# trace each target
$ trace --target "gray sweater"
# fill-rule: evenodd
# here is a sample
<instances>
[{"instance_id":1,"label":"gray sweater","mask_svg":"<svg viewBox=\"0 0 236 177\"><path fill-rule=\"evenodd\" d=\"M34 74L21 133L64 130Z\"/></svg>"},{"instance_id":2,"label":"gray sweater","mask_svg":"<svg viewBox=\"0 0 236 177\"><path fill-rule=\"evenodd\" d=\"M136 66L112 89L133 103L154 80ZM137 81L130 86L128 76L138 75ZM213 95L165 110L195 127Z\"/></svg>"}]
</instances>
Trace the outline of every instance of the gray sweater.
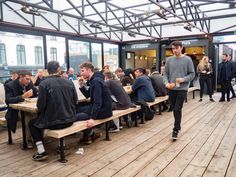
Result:
<instances>
[{"instance_id":1,"label":"gray sweater","mask_svg":"<svg viewBox=\"0 0 236 177\"><path fill-rule=\"evenodd\" d=\"M176 83L176 78L184 78L184 82L180 84L180 87L176 87L172 90L188 90L188 89L190 82L191 81L193 80L195 75L193 63L190 57L183 55L182 57L178 58L177 58L174 56L168 57L166 60L164 76L164 82L165 86L167 83Z\"/></svg>"}]
</instances>

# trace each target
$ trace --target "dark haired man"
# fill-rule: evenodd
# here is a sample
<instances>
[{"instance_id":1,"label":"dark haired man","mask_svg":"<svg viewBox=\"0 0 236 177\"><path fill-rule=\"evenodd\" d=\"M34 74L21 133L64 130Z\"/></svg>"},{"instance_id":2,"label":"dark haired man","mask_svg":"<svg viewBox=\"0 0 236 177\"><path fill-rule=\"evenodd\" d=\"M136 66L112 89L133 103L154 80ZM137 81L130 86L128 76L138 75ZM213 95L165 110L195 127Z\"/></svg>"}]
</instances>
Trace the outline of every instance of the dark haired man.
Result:
<instances>
[{"instance_id":1,"label":"dark haired man","mask_svg":"<svg viewBox=\"0 0 236 177\"><path fill-rule=\"evenodd\" d=\"M135 106L131 103L131 100L129 96L126 92L122 86L120 81L116 79L113 79L113 75L112 72L108 71L103 73L105 77L105 82L107 86L109 89L111 96L113 100L112 105L112 109L115 110L124 110L130 108L131 106ZM110 132L116 132L120 131L120 129L119 118L115 119L113 121L115 125L115 129L111 130Z\"/></svg>"},{"instance_id":2,"label":"dark haired man","mask_svg":"<svg viewBox=\"0 0 236 177\"><path fill-rule=\"evenodd\" d=\"M165 69L164 74L164 82L166 86L169 91L169 96L171 104L173 111L175 121L172 136L173 140L177 140L178 134L181 129L182 109L184 101L187 95L187 91L191 81L193 80L195 75L193 63L190 57L187 56L181 53L183 48L181 41L175 41L171 43L171 45L172 51L174 55L166 59Z\"/></svg>"},{"instance_id":3,"label":"dark haired man","mask_svg":"<svg viewBox=\"0 0 236 177\"><path fill-rule=\"evenodd\" d=\"M71 126L76 120L77 122L75 105L78 101L76 91L74 86L72 82L68 80L61 78L58 74L59 63L56 61L50 61L47 66L47 71L48 69L49 76L40 83L39 87L39 91L37 103L38 113L38 118L33 119L29 122L29 126L35 145L36 143L37 151L38 152L33 155L32 159L37 161L46 159L48 155L45 151L43 143L43 136L42 129L60 129L65 128Z\"/></svg>"},{"instance_id":4,"label":"dark haired man","mask_svg":"<svg viewBox=\"0 0 236 177\"><path fill-rule=\"evenodd\" d=\"M15 80L19 77L19 73L18 75L19 71L15 70L14 69L11 73L11 78L5 81L4 85L5 85L9 82Z\"/></svg>"},{"instance_id":5,"label":"dark haired man","mask_svg":"<svg viewBox=\"0 0 236 177\"><path fill-rule=\"evenodd\" d=\"M229 103L230 99L230 95L231 81L234 74L234 68L233 63L228 60L228 54L223 54L223 58L221 63L219 64L218 69L218 74L217 79L220 83L221 87L221 93L222 95L219 101L220 102L224 102L225 100L225 92L227 96L227 100Z\"/></svg>"},{"instance_id":6,"label":"dark haired man","mask_svg":"<svg viewBox=\"0 0 236 177\"><path fill-rule=\"evenodd\" d=\"M146 75L144 74L146 73L145 69L141 68L138 68L134 70L135 78L136 78L132 86L132 90L134 93L134 95L132 99L134 101L138 101L153 102L155 99L155 93L154 89L152 85L151 79Z\"/></svg>"},{"instance_id":7,"label":"dark haired man","mask_svg":"<svg viewBox=\"0 0 236 177\"><path fill-rule=\"evenodd\" d=\"M32 81L31 80L31 76L32 76L31 72L30 72L26 70L23 70L18 73L19 75L18 79L13 80L5 84L5 101L7 105L16 103L23 102L25 98L36 97L37 95L37 90L33 85ZM19 111L17 110L11 109L9 106L8 109L5 117L6 117L8 125L8 126L13 133L15 133L17 124L18 116ZM29 133L28 129L26 129L27 139L29 143L28 144L28 148L32 148L31 137ZM29 116L25 116L28 118L29 118ZM28 120L25 121L28 122Z\"/></svg>"},{"instance_id":8,"label":"dark haired man","mask_svg":"<svg viewBox=\"0 0 236 177\"><path fill-rule=\"evenodd\" d=\"M112 116L112 102L108 87L106 85L104 81L104 76L102 73L98 72L94 72L94 67L91 63L85 62L80 65L80 71L81 75L85 80L89 81L90 85L89 89L86 89L86 88L81 81L80 84L80 89L86 98L90 97L90 101L89 105L81 106L80 104L78 107L77 112L83 112L88 114L89 115L89 119L87 121L87 127L90 128L94 126L94 120L96 119L100 119L107 118L111 116ZM93 142L93 141L101 136L99 133L95 133L94 134L93 129L88 129L84 131L84 135L82 139L79 141L82 143L89 144Z\"/></svg>"}]
</instances>

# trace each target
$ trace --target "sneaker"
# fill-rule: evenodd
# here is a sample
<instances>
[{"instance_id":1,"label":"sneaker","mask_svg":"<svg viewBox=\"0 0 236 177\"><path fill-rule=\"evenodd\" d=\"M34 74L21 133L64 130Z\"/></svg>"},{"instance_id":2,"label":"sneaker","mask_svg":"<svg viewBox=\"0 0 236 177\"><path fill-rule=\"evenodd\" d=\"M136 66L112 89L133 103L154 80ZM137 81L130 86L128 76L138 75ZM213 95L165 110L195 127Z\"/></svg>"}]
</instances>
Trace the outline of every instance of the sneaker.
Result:
<instances>
[{"instance_id":1,"label":"sneaker","mask_svg":"<svg viewBox=\"0 0 236 177\"><path fill-rule=\"evenodd\" d=\"M200 97L199 102L202 102L202 98L201 99Z\"/></svg>"},{"instance_id":2,"label":"sneaker","mask_svg":"<svg viewBox=\"0 0 236 177\"><path fill-rule=\"evenodd\" d=\"M174 130L172 134L172 137L173 141L177 140L178 138L178 131Z\"/></svg>"},{"instance_id":3,"label":"sneaker","mask_svg":"<svg viewBox=\"0 0 236 177\"><path fill-rule=\"evenodd\" d=\"M32 159L36 161L40 161L45 160L48 156L49 155L45 152L44 152L40 154L38 152L36 153L32 156Z\"/></svg>"},{"instance_id":4,"label":"sneaker","mask_svg":"<svg viewBox=\"0 0 236 177\"><path fill-rule=\"evenodd\" d=\"M212 102L214 102L216 101L212 98L210 98L211 103Z\"/></svg>"},{"instance_id":5,"label":"sneaker","mask_svg":"<svg viewBox=\"0 0 236 177\"><path fill-rule=\"evenodd\" d=\"M33 141L32 140L28 140L27 143L27 148L29 149L33 149L34 147Z\"/></svg>"},{"instance_id":6,"label":"sneaker","mask_svg":"<svg viewBox=\"0 0 236 177\"><path fill-rule=\"evenodd\" d=\"M220 99L219 102L224 102L226 100L224 99Z\"/></svg>"},{"instance_id":7,"label":"sneaker","mask_svg":"<svg viewBox=\"0 0 236 177\"><path fill-rule=\"evenodd\" d=\"M92 143L92 141L90 137L82 137L79 141L79 143L86 144L87 145Z\"/></svg>"},{"instance_id":8,"label":"sneaker","mask_svg":"<svg viewBox=\"0 0 236 177\"><path fill-rule=\"evenodd\" d=\"M95 132L91 135L90 136L92 142L93 142L102 136L100 132Z\"/></svg>"},{"instance_id":9,"label":"sneaker","mask_svg":"<svg viewBox=\"0 0 236 177\"><path fill-rule=\"evenodd\" d=\"M115 133L120 131L120 129L118 128L114 128L116 129L110 129L109 132L111 133Z\"/></svg>"}]
</instances>

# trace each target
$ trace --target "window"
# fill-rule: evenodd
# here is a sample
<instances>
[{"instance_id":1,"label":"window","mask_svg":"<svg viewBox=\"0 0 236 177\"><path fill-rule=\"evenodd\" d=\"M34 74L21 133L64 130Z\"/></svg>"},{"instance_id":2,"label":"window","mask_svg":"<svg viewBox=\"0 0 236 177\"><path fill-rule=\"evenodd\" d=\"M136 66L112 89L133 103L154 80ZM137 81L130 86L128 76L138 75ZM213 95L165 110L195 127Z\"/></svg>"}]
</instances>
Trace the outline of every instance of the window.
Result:
<instances>
[{"instance_id":1,"label":"window","mask_svg":"<svg viewBox=\"0 0 236 177\"><path fill-rule=\"evenodd\" d=\"M90 61L90 49L89 42L78 41L70 40L69 41L69 59L70 67L73 67L76 74L78 71L78 66L82 63L88 61Z\"/></svg>"},{"instance_id":2,"label":"window","mask_svg":"<svg viewBox=\"0 0 236 177\"><path fill-rule=\"evenodd\" d=\"M4 43L0 43L0 65L7 63L6 62L6 51L5 44Z\"/></svg>"},{"instance_id":3,"label":"window","mask_svg":"<svg viewBox=\"0 0 236 177\"><path fill-rule=\"evenodd\" d=\"M35 46L35 65L43 65L42 48L41 46Z\"/></svg>"},{"instance_id":4,"label":"window","mask_svg":"<svg viewBox=\"0 0 236 177\"><path fill-rule=\"evenodd\" d=\"M98 69L102 69L102 45L98 43L93 43L91 44L92 56L92 63L94 66L100 68Z\"/></svg>"},{"instance_id":5,"label":"window","mask_svg":"<svg viewBox=\"0 0 236 177\"><path fill-rule=\"evenodd\" d=\"M57 49L55 47L51 47L50 50L50 60L53 61L57 61Z\"/></svg>"},{"instance_id":6,"label":"window","mask_svg":"<svg viewBox=\"0 0 236 177\"><path fill-rule=\"evenodd\" d=\"M110 70L113 71L115 71L118 67L118 45L112 44L104 43L104 65L108 65L110 66Z\"/></svg>"},{"instance_id":7,"label":"window","mask_svg":"<svg viewBox=\"0 0 236 177\"><path fill-rule=\"evenodd\" d=\"M51 61L58 61L61 67L66 68L67 68L66 50L66 39L63 37L47 35L46 36L47 50L47 54L48 62Z\"/></svg>"},{"instance_id":8,"label":"window","mask_svg":"<svg viewBox=\"0 0 236 177\"><path fill-rule=\"evenodd\" d=\"M20 65L25 65L26 63L25 47L24 45L23 45L18 45L16 46L17 54L17 64Z\"/></svg>"}]
</instances>

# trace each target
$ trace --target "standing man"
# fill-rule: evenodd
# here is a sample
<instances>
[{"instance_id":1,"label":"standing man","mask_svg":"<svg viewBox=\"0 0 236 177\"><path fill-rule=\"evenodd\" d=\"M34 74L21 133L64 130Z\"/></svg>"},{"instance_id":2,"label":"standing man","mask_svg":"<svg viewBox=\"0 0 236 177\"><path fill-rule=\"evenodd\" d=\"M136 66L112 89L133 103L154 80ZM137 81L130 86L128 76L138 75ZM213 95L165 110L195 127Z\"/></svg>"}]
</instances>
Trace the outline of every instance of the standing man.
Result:
<instances>
[{"instance_id":1,"label":"standing man","mask_svg":"<svg viewBox=\"0 0 236 177\"><path fill-rule=\"evenodd\" d=\"M107 118L112 116L112 102L109 90L104 81L104 75L100 72L94 72L94 67L91 63L87 62L80 64L80 71L81 75L85 80L89 81L90 85L88 89L85 87L82 81L79 83L81 92L83 93L86 98L90 98L90 103L87 105L78 105L77 113L81 113L80 112L86 113L89 115L89 119L87 119L87 126L88 128L92 128L94 125L94 120L97 119L102 119ZM89 144L93 142L102 135L98 134L100 133L95 133L92 129L87 129L84 131L84 135L80 142L85 144Z\"/></svg>"},{"instance_id":2,"label":"standing man","mask_svg":"<svg viewBox=\"0 0 236 177\"><path fill-rule=\"evenodd\" d=\"M181 130L182 106L187 95L187 91L189 87L191 81L194 79L195 75L193 63L190 57L187 56L181 53L183 48L181 41L175 41L171 43L171 45L172 51L174 55L168 58L167 58L165 66L164 78L164 82L166 86L169 91L169 97L172 107L175 121L174 122L174 126L172 135L172 139L175 140L177 139L179 131Z\"/></svg>"},{"instance_id":3,"label":"standing man","mask_svg":"<svg viewBox=\"0 0 236 177\"><path fill-rule=\"evenodd\" d=\"M217 78L220 83L221 87L221 91L222 95L219 101L220 102L224 102L225 100L225 92L227 96L227 100L229 103L230 99L230 94L231 80L233 76L234 70L233 63L229 62L228 59L228 54L223 54L223 59L221 63L219 64L218 69L218 78Z\"/></svg>"},{"instance_id":4,"label":"standing man","mask_svg":"<svg viewBox=\"0 0 236 177\"><path fill-rule=\"evenodd\" d=\"M50 61L47 66L47 71L48 69L49 76L40 83L39 88L39 93L37 103L38 113L38 118L33 119L29 122L29 126L35 145L36 143L37 151L32 157L32 159L38 161L46 159L48 155L45 151L43 143L43 129L60 129L68 127L72 125L76 120L76 112L75 105L78 101L76 91L74 85L71 81L61 78L58 74L59 63L56 61Z\"/></svg>"}]
</instances>

